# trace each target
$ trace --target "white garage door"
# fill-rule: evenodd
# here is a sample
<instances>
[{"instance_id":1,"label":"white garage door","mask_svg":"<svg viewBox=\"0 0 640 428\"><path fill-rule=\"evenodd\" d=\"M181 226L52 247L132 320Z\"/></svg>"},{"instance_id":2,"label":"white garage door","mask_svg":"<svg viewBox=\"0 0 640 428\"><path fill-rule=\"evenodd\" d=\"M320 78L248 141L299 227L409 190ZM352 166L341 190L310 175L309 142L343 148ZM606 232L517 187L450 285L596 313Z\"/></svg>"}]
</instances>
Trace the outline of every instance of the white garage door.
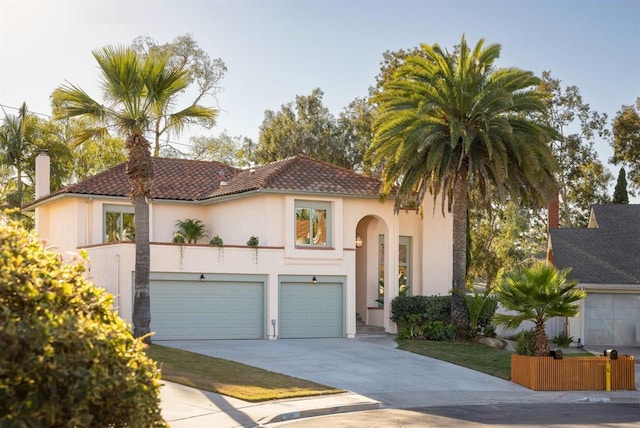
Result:
<instances>
[{"instance_id":1,"label":"white garage door","mask_svg":"<svg viewBox=\"0 0 640 428\"><path fill-rule=\"evenodd\" d=\"M330 338L343 337L343 322L344 318L343 299L343 283L318 282L316 285L308 282L281 282L279 300L279 317L280 321L279 332L279 338Z\"/></svg>"},{"instance_id":2,"label":"white garage door","mask_svg":"<svg viewBox=\"0 0 640 428\"><path fill-rule=\"evenodd\" d=\"M264 334L264 283L257 281L230 281L150 281L151 307L151 330L155 332L153 340L224 339L262 339Z\"/></svg>"},{"instance_id":3,"label":"white garage door","mask_svg":"<svg viewBox=\"0 0 640 428\"><path fill-rule=\"evenodd\" d=\"M640 294L603 294L591 293L586 297L584 314L585 320L585 344L592 346L596 345L637 346L640 342Z\"/></svg>"}]
</instances>

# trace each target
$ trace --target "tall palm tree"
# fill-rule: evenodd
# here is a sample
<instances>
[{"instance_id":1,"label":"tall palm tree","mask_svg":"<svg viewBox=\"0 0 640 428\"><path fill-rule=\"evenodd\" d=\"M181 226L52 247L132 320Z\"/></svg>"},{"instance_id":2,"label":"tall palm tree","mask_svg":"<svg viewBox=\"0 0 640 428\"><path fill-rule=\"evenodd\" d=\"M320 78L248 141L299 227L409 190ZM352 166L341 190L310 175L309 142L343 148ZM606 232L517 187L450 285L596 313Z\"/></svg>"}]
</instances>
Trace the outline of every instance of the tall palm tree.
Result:
<instances>
[{"instance_id":1,"label":"tall palm tree","mask_svg":"<svg viewBox=\"0 0 640 428\"><path fill-rule=\"evenodd\" d=\"M531 267L507 274L495 290L498 301L506 310L516 313L506 314L496 314L494 319L497 324L502 325L510 329L515 329L524 321L532 321L535 325L535 356L548 355L549 348L545 328L546 321L554 317L571 317L577 315L579 311L578 301L586 297L586 293L582 290L574 287L578 284L577 280L567 281L567 275L571 269L558 270L548 263L542 262Z\"/></svg>"},{"instance_id":2,"label":"tall palm tree","mask_svg":"<svg viewBox=\"0 0 640 428\"><path fill-rule=\"evenodd\" d=\"M182 129L190 112L195 111L202 115L206 109L211 116L215 116L216 110L196 105L172 114L166 113L173 99L189 85L188 72L170 67L168 56L150 55L142 59L132 49L107 46L92 53L99 65L101 82L105 104L100 104L78 87L71 84L64 85L54 91L53 98L55 118L84 117L93 121L96 126L78 135L77 144L93 137L106 135L110 126L126 138L127 162L126 172L131 186L131 196L134 204L136 257L135 264L135 295L133 315L134 335L150 343L150 310L149 287L150 254L149 237L149 211L148 200L151 196L153 174L149 143L144 134L152 131L159 116L166 115L171 128L178 132Z\"/></svg>"},{"instance_id":3,"label":"tall palm tree","mask_svg":"<svg viewBox=\"0 0 640 428\"><path fill-rule=\"evenodd\" d=\"M32 117L29 113L26 103L23 103L18 110L18 115L11 115L4 112L4 120L0 130L0 162L4 165L11 168L15 168L16 176L16 195L14 203L18 208L22 207L24 200L23 189L24 185L23 181L24 169L28 160L32 154L33 143L30 137L34 130Z\"/></svg>"},{"instance_id":4,"label":"tall palm tree","mask_svg":"<svg viewBox=\"0 0 640 428\"><path fill-rule=\"evenodd\" d=\"M556 166L549 144L554 131L530 118L530 113L545 111L545 95L536 88L540 80L530 72L514 68L494 69L494 62L498 59L501 47L497 43L485 47L482 38L471 51L463 35L459 48L452 55L438 45L421 45L421 54L407 57L373 100L378 106L378 116L374 124L374 140L367 155L375 164L384 163L383 196L397 190L396 211L409 202L420 206L426 194L431 193L435 199L441 194L443 211L446 203L453 216L453 289L464 290L466 286L467 220L470 186L476 188L485 202L494 197L520 199L541 204L555 187L554 173ZM460 293L453 293L452 318L459 326L466 326L466 310Z\"/></svg>"}]
</instances>

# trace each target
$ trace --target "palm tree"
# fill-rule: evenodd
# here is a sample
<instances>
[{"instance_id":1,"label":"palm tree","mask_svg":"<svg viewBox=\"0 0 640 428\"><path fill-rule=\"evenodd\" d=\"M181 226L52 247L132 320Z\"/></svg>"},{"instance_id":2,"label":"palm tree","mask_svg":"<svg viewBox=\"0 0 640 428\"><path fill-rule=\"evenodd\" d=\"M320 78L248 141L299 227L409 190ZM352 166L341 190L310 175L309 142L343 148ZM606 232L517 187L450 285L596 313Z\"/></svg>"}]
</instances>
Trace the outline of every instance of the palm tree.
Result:
<instances>
[{"instance_id":1,"label":"palm tree","mask_svg":"<svg viewBox=\"0 0 640 428\"><path fill-rule=\"evenodd\" d=\"M30 149L34 146L30 138L34 130L33 125L32 117L29 113L26 103L23 103L18 110L18 115L8 115L5 111L3 124L0 128L0 160L2 164L11 168L15 168L16 176L16 195L14 203L18 208L22 207L24 200L23 189L24 185L23 180L24 171L26 164L32 153Z\"/></svg>"},{"instance_id":2,"label":"palm tree","mask_svg":"<svg viewBox=\"0 0 640 428\"><path fill-rule=\"evenodd\" d=\"M135 264L135 295L133 315L134 335L150 343L150 310L149 287L150 253L149 240L149 211L148 200L151 196L153 174L149 143L145 136L155 125L159 116L164 115L169 118L170 127L179 132L185 124L190 111L194 109L201 113L205 107L192 106L169 116L167 112L172 100L189 85L188 72L168 66L168 56L150 55L142 59L131 49L107 46L92 53L99 65L105 104L100 104L78 87L71 84L64 85L54 91L53 98L55 118L84 117L93 121L96 126L78 135L77 144L93 137L106 135L110 126L126 138L127 162L126 172L131 186L131 196L134 204L136 257ZM214 116L216 111L209 108L209 115Z\"/></svg>"},{"instance_id":3,"label":"palm tree","mask_svg":"<svg viewBox=\"0 0 640 428\"><path fill-rule=\"evenodd\" d=\"M506 311L517 312L513 314L496 314L494 320L497 324L502 325L509 329L515 329L524 321L532 321L535 325L535 356L548 355L549 348L545 328L545 322L554 317L571 317L578 314L580 305L576 303L587 296L583 290L575 288L578 284L578 280L566 281L570 269L558 270L546 262L541 262L531 267L507 274L495 290L498 301Z\"/></svg>"},{"instance_id":4,"label":"palm tree","mask_svg":"<svg viewBox=\"0 0 640 428\"><path fill-rule=\"evenodd\" d=\"M554 173L556 164L548 143L553 137L552 129L529 118L531 112L545 112L545 95L536 88L540 80L530 72L514 68L494 69L494 62L499 57L500 44L485 46L482 38L471 51L464 36L454 55L436 45L421 45L421 54L407 57L373 100L378 106L378 116L374 124L374 140L367 154L374 164L384 163L382 195L397 192L395 211L412 203L419 207L428 191L436 199L441 193L443 211L446 199L448 209L453 215L453 290L466 289L466 264L467 242L466 231L470 185L477 189L485 203L493 197L518 199L541 204L555 187ZM453 294L452 319L460 326L467 326L464 301L458 292Z\"/></svg>"}]
</instances>

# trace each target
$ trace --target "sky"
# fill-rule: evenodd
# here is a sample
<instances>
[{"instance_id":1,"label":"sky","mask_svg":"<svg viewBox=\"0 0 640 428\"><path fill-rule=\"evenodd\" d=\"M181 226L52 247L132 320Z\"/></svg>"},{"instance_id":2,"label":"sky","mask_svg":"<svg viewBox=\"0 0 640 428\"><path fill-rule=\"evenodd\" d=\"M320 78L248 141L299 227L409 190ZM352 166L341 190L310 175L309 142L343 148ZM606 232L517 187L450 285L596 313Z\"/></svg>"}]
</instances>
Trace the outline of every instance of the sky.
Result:
<instances>
[{"instance_id":1,"label":"sky","mask_svg":"<svg viewBox=\"0 0 640 428\"><path fill-rule=\"evenodd\" d=\"M451 1L315 0L216 1L168 0L121 1L111 0L62 1L0 0L0 102L9 114L24 101L32 112L51 114L49 98L54 89L67 81L79 86L95 98L100 98L97 65L90 52L107 45L129 45L136 36L148 35L160 43L170 42L177 36L189 33L212 58L221 58L229 67L216 102L221 111L214 130L192 130L191 135L213 135L225 130L232 136L243 135L257 140L265 109L278 110L282 104L294 101L296 95L309 95L315 87L323 90L325 104L335 116L356 97L365 97L378 72L383 52L434 43L450 49L465 35L472 46L480 38L502 46L498 67L516 67L533 71L537 76L548 70L566 86L577 85L584 99L592 108L613 118L622 105L632 105L640 94L640 0L560 0L552 1L506 0ZM605 165L612 153L609 142L600 140L595 147ZM170 139L181 144L188 144L188 134ZM618 168L608 165L616 177Z\"/></svg>"}]
</instances>

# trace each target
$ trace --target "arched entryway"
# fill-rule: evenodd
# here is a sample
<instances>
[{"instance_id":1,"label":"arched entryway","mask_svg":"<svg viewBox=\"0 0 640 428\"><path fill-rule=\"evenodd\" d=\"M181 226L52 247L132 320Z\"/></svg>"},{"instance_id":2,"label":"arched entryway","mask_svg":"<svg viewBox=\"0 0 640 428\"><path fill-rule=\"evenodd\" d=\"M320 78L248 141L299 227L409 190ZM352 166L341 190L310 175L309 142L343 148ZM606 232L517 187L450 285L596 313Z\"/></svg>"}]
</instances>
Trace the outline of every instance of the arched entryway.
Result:
<instances>
[{"instance_id":1,"label":"arched entryway","mask_svg":"<svg viewBox=\"0 0 640 428\"><path fill-rule=\"evenodd\" d=\"M356 229L356 314L360 325L380 327L379 331L383 332L388 329L389 321L385 319L389 309L385 310L384 296L381 292L384 288L385 274L388 270L389 257L384 250L384 241L389 235L389 228L385 221L377 216L369 215L362 218L358 223ZM365 331L375 331L375 329L368 329Z\"/></svg>"}]
</instances>

